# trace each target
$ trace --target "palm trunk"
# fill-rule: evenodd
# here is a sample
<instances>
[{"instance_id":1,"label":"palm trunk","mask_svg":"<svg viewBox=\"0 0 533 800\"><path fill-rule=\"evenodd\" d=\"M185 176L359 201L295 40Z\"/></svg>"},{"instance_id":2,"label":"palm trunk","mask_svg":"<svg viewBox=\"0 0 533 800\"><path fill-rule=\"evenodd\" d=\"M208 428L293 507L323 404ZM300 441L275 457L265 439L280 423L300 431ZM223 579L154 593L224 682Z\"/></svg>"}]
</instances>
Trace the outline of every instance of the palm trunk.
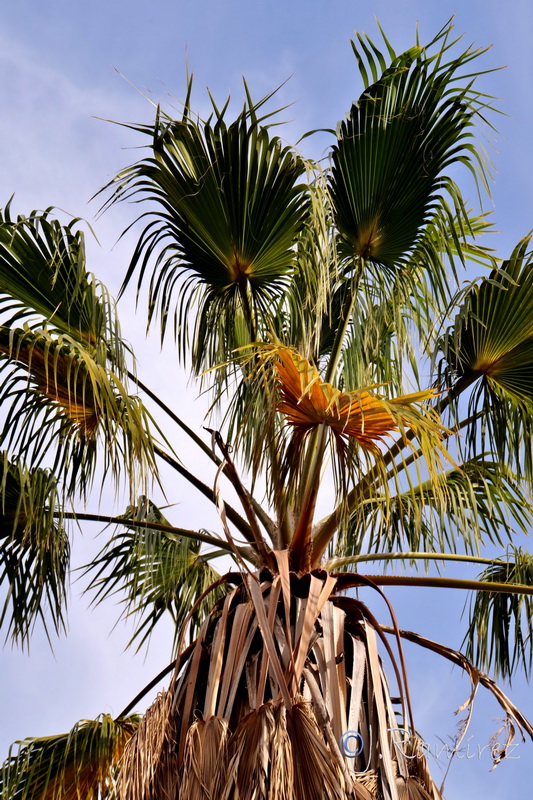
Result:
<instances>
[{"instance_id":1,"label":"palm trunk","mask_svg":"<svg viewBox=\"0 0 533 800\"><path fill-rule=\"evenodd\" d=\"M184 665L174 677L168 692L160 696L146 717L126 753L119 790L120 800L153 800L166 796L186 800L293 800L374 800L399 800L404 797L438 800L441 796L430 778L420 744L405 722L401 742L391 696L378 653L377 639L383 636L357 600L336 594L337 579L320 570L300 577L288 572L286 557L279 556L279 574L244 575L230 594L213 609ZM400 697L406 690L398 669Z\"/></svg>"}]
</instances>

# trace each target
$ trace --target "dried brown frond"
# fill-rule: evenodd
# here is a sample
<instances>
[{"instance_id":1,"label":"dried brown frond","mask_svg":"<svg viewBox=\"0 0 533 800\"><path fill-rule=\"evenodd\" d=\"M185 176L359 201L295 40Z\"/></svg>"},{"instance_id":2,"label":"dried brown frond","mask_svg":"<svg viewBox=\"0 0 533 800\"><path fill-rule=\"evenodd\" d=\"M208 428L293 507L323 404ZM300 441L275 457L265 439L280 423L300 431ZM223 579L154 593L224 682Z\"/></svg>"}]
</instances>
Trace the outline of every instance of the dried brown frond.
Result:
<instances>
[{"instance_id":1,"label":"dried brown frond","mask_svg":"<svg viewBox=\"0 0 533 800\"><path fill-rule=\"evenodd\" d=\"M354 781L355 793L358 800L376 800L380 798L379 781L379 776L377 771L373 770L369 770L362 773L358 773Z\"/></svg>"},{"instance_id":2,"label":"dried brown frond","mask_svg":"<svg viewBox=\"0 0 533 800\"><path fill-rule=\"evenodd\" d=\"M308 703L301 700L296 702L287 714L287 728L292 747L294 766L294 800L346 800L350 795L350 787L346 787L343 776L326 744L315 717Z\"/></svg>"},{"instance_id":3,"label":"dried brown frond","mask_svg":"<svg viewBox=\"0 0 533 800\"><path fill-rule=\"evenodd\" d=\"M396 781L396 785L398 796L398 800L435 800L435 797L440 797L440 795L430 794L420 780L414 776L409 776L405 778L399 775Z\"/></svg>"},{"instance_id":4,"label":"dried brown frond","mask_svg":"<svg viewBox=\"0 0 533 800\"><path fill-rule=\"evenodd\" d=\"M195 720L188 730L184 756L180 789L180 796L189 800L218 800L220 796L220 778L226 774L227 768L227 753L228 725L225 720L214 716L205 721L201 719Z\"/></svg>"},{"instance_id":5,"label":"dried brown frond","mask_svg":"<svg viewBox=\"0 0 533 800\"><path fill-rule=\"evenodd\" d=\"M176 729L172 704L173 694L168 691L160 694L147 711L135 735L128 743L121 763L120 774L117 786L117 800L175 800L178 784L178 764L174 749Z\"/></svg>"},{"instance_id":6,"label":"dried brown frond","mask_svg":"<svg viewBox=\"0 0 533 800\"><path fill-rule=\"evenodd\" d=\"M229 745L229 761L226 779L221 787L220 800L267 800L270 796L270 771L276 767L272 762L271 744L274 732L274 716L272 703L266 703L250 713L240 721Z\"/></svg>"}]
</instances>

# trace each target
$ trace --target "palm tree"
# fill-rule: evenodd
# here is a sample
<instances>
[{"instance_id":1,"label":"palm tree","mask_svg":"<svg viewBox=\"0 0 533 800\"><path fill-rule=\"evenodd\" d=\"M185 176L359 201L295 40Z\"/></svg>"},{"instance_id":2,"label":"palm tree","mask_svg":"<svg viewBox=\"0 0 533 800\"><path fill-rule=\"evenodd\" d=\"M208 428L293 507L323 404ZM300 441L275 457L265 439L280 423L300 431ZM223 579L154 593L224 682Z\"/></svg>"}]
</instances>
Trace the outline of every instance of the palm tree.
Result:
<instances>
[{"instance_id":1,"label":"palm tree","mask_svg":"<svg viewBox=\"0 0 533 800\"><path fill-rule=\"evenodd\" d=\"M132 127L148 141L145 157L123 171L104 190L104 208L121 201L142 202L139 237L124 282L148 288L148 321L176 339L180 361L190 369L222 418L205 438L139 378L131 349L121 336L114 300L87 269L80 220L61 225L49 210L13 218L9 204L0 217L0 345L2 378L1 549L5 595L0 621L12 638L25 645L38 618L51 633L63 631L69 571L69 525L97 519L116 528L85 573L97 603L121 591L126 614L136 614L135 644L144 645L161 617L171 615L175 629L169 687L140 718L133 712L153 682L118 716L80 722L66 735L27 740L11 750L1 775L2 800L207 798L387 798L441 798L428 769L413 716L402 646L406 638L464 668L473 683L467 721L478 684L490 689L506 712L507 743L493 758L502 760L516 730L533 736L533 728L483 670L508 678L519 668L529 672L532 658L532 557L512 543L531 525L533 373L533 270L528 237L501 263L477 240L491 225L467 207L455 176L466 168L482 193L487 189L488 167L476 130L490 121L492 99L477 90L474 62L484 51L461 47L449 23L429 42L397 55L383 33L383 51L366 35L352 42L364 90L334 132L327 160L310 161L275 135L279 111L267 111L272 95L254 103L245 83L245 105L231 124L229 100L204 120L192 113L190 81L181 119L158 110L154 124ZM389 603L390 621L377 620L370 601L389 585L430 586L473 591L465 654L400 629ZM219 511L218 531L177 528L149 497L151 485L162 481L161 464L175 471ZM128 485L131 505L107 515L80 511L96 480ZM212 475L201 479L186 468L187 454L172 449L175 425L210 459ZM471 579L456 579L448 571L456 562L473 568ZM360 569L377 561L377 572Z\"/></svg>"}]
</instances>

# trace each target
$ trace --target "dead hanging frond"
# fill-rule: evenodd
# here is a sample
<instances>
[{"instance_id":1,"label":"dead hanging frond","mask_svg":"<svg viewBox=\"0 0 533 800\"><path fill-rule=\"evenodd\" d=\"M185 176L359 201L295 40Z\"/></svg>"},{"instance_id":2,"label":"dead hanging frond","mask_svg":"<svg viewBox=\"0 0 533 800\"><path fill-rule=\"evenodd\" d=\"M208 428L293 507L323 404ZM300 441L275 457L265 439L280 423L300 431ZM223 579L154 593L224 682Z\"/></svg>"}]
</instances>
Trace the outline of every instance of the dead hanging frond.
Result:
<instances>
[{"instance_id":1,"label":"dead hanging frond","mask_svg":"<svg viewBox=\"0 0 533 800\"><path fill-rule=\"evenodd\" d=\"M490 677L482 672L465 656L460 652L414 633L403 630L399 632L402 637L434 652L442 656L458 666L468 674L471 682L471 692L466 701L455 711L456 715L466 711L467 716L462 725L459 739L455 744L456 750L466 734L473 710L473 704L478 688L481 684L492 693L505 713L505 718L502 726L495 735L499 735L504 729L506 733L506 742L497 748L492 747L493 761L493 768L505 758L517 731L524 742L526 733L533 741L533 726ZM388 633L393 633L394 629L381 625L382 630Z\"/></svg>"},{"instance_id":2,"label":"dead hanging frond","mask_svg":"<svg viewBox=\"0 0 533 800\"><path fill-rule=\"evenodd\" d=\"M117 800L174 800L178 779L177 759L174 752L175 730L174 713L172 709L172 693L167 691L160 694L145 714L135 735L128 744L122 759L120 773L117 785Z\"/></svg>"},{"instance_id":3,"label":"dead hanging frond","mask_svg":"<svg viewBox=\"0 0 533 800\"><path fill-rule=\"evenodd\" d=\"M216 797L221 797L219 785L219 776L226 773L228 757L227 753L228 725L226 720L213 716L207 720L199 719L195 720L188 730L187 735L180 788L180 796L192 800L209 800Z\"/></svg>"},{"instance_id":4,"label":"dead hanging frond","mask_svg":"<svg viewBox=\"0 0 533 800\"><path fill-rule=\"evenodd\" d=\"M295 702L288 717L287 725L290 739L293 750L293 758L298 767L295 771L295 800L305 800L309 798L320 798L325 797L341 800L349 796L350 788L346 786L342 773L336 760L332 758L332 754L325 741L324 736L317 723L315 714L311 710L308 703L299 700Z\"/></svg>"}]
</instances>

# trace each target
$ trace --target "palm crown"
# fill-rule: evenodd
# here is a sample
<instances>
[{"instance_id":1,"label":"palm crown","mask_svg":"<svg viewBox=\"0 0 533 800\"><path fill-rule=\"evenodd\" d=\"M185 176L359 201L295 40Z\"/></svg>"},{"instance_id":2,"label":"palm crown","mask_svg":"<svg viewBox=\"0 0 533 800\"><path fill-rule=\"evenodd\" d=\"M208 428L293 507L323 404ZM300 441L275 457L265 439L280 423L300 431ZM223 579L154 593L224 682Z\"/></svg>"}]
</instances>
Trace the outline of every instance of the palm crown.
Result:
<instances>
[{"instance_id":1,"label":"palm crown","mask_svg":"<svg viewBox=\"0 0 533 800\"><path fill-rule=\"evenodd\" d=\"M12 637L25 643L36 620L62 629L69 569L68 521L96 517L78 511L96 476L126 479L132 499L126 511L99 517L118 526L86 574L97 602L121 590L138 621L133 640L142 645L163 615L171 614L176 630L170 689L156 700L142 720L128 708L115 720L107 716L77 724L68 735L26 741L7 758L1 778L2 798L110 797L293 798L441 797L422 756L412 714L401 642L406 636L460 665L496 695L512 725L533 736L533 728L481 669L491 668L504 677L531 665L531 557L512 540L531 525L533 286L528 238L501 264L476 241L489 225L467 207L455 178L459 165L472 173L481 191L487 184L487 166L475 132L491 113L490 98L478 92L470 64L481 52L461 49L447 25L430 43L397 55L383 34L384 53L366 36L351 42L365 88L335 132L327 166L305 158L275 135L278 113L266 110L272 95L255 104L245 84L245 105L229 124L229 101L203 121L192 113L190 82L181 120L158 111L154 124L134 126L148 141L147 154L106 186L104 207L125 200L142 201L141 232L124 282L148 283L148 321L160 323L161 338L173 331L180 355L224 415L209 444L139 379L130 347L122 339L113 300L87 269L79 220L62 227L49 211L13 218L8 204L0 219L0 345L2 382L1 551L6 597L0 619ZM365 603L344 591L406 583L473 590L465 654L404 632L380 623ZM168 464L220 510L220 531L189 530L174 526L147 495L161 463ZM365 561L433 564L463 561L484 572L469 579L359 572ZM177 425L213 462L212 483L201 481L172 448L172 425ZM402 719L399 724L378 653L378 639L392 662ZM485 273L459 289L458 270L468 264L480 264ZM363 744L353 759L342 743L345 731L356 732ZM505 558L485 558L481 548L493 544L508 547ZM215 560L226 553L236 562L231 572L218 573ZM149 404L163 410L169 425L156 426ZM423 360L434 373L425 386L417 368ZM390 738L402 726L402 743Z\"/></svg>"}]
</instances>

